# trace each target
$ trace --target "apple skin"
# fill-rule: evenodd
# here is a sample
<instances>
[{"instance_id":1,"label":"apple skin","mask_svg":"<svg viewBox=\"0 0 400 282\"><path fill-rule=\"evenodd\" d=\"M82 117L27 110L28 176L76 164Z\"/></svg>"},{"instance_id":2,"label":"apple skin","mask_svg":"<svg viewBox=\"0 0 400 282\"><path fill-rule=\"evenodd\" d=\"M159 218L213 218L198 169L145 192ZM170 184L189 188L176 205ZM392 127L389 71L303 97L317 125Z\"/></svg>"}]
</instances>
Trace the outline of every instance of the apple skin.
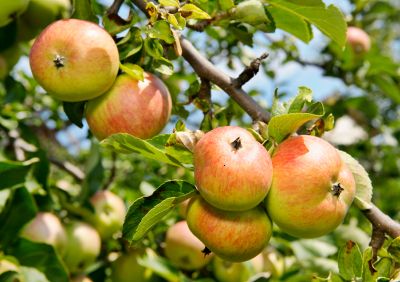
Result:
<instances>
[{"instance_id":1,"label":"apple skin","mask_svg":"<svg viewBox=\"0 0 400 282\"><path fill-rule=\"evenodd\" d=\"M93 23L86 21L75 19L66 19L57 21L48 26L36 39L31 49L30 56L30 64L33 76L42 87L51 95L59 100L72 102L90 100L106 92L113 84L119 68L119 56L117 47L112 38L104 29Z\"/></svg>"},{"instance_id":2,"label":"apple skin","mask_svg":"<svg viewBox=\"0 0 400 282\"><path fill-rule=\"evenodd\" d=\"M370 50L371 44L370 38L366 32L361 29L357 27L348 27L346 35L347 39L347 43L349 44L356 54L362 54L367 52Z\"/></svg>"},{"instance_id":3,"label":"apple skin","mask_svg":"<svg viewBox=\"0 0 400 282\"><path fill-rule=\"evenodd\" d=\"M205 200L200 197L195 197L190 201L187 213L187 222L189 227L193 234L203 242L208 249L224 260L235 262L240 262L248 260L258 255L268 243L272 233L272 229L271 222L265 212L261 207L257 207L250 210L238 212L224 211L218 209L208 204Z\"/></svg>"},{"instance_id":4,"label":"apple skin","mask_svg":"<svg viewBox=\"0 0 400 282\"><path fill-rule=\"evenodd\" d=\"M218 257L215 257L213 261L213 271L215 276L219 282L247 282L251 276L257 273L262 272L263 268L263 258L262 254L260 254L248 261L238 263L228 262L230 261L225 261Z\"/></svg>"},{"instance_id":5,"label":"apple skin","mask_svg":"<svg viewBox=\"0 0 400 282\"><path fill-rule=\"evenodd\" d=\"M67 242L66 251L63 258L66 265L71 273L78 273L83 271L91 264L95 261L96 257L100 254L101 245L101 241L100 237L98 233L93 227L86 223L78 221L74 221L66 225L67 237Z\"/></svg>"},{"instance_id":6,"label":"apple skin","mask_svg":"<svg viewBox=\"0 0 400 282\"><path fill-rule=\"evenodd\" d=\"M145 273L146 269L138 263L138 259L142 252L139 251L129 251L127 254L123 254L114 261L111 265L111 281L116 282L131 282L133 281L138 282L142 282L147 281Z\"/></svg>"},{"instance_id":7,"label":"apple skin","mask_svg":"<svg viewBox=\"0 0 400 282\"><path fill-rule=\"evenodd\" d=\"M30 40L35 37L47 26L53 22L59 19L64 18L68 15L71 8L71 4L70 0L30 0L29 4L25 12L19 17L18 22L18 40L22 41L26 41Z\"/></svg>"},{"instance_id":8,"label":"apple skin","mask_svg":"<svg viewBox=\"0 0 400 282\"><path fill-rule=\"evenodd\" d=\"M258 142L254 138L248 131L242 128L234 126L224 126L212 130L204 135L196 145L194 151L194 174L197 187L202 197L210 204L219 209L230 211L243 211L251 209L255 207L264 199L268 192L272 181L272 163L268 151ZM240 140L239 148L235 150L233 142L239 138Z\"/></svg>"},{"instance_id":9,"label":"apple skin","mask_svg":"<svg viewBox=\"0 0 400 282\"><path fill-rule=\"evenodd\" d=\"M303 238L315 238L326 234L334 230L343 220L355 196L355 181L351 172L343 162L337 150L325 140L314 136L300 135L302 136L291 137L280 144L272 158L274 173L272 185L266 200L267 211L273 222L277 224L281 230L293 236ZM343 190L336 194L335 189L338 183Z\"/></svg>"},{"instance_id":10,"label":"apple skin","mask_svg":"<svg viewBox=\"0 0 400 282\"><path fill-rule=\"evenodd\" d=\"M97 191L90 199L90 203L94 206L95 212L88 220L96 229L100 235L102 239L109 239L114 234L122 228L124 221L126 213L126 209L124 201L120 197L109 191Z\"/></svg>"},{"instance_id":11,"label":"apple skin","mask_svg":"<svg viewBox=\"0 0 400 282\"><path fill-rule=\"evenodd\" d=\"M16 18L22 13L23 13L28 6L29 2L29 0L14 0L6 1L8 0L4 1L1 1L0 6L0 27L4 26L11 22L12 20Z\"/></svg>"},{"instance_id":12,"label":"apple skin","mask_svg":"<svg viewBox=\"0 0 400 282\"><path fill-rule=\"evenodd\" d=\"M170 117L172 101L168 89L160 79L154 75L149 73L144 73L144 81L138 81L125 74L119 75L116 80L114 85L108 92L94 100L88 102L86 108L86 118L91 131L97 139L101 140L115 133L128 133L136 137L144 139L150 138L157 134L164 128Z\"/></svg>"},{"instance_id":13,"label":"apple skin","mask_svg":"<svg viewBox=\"0 0 400 282\"><path fill-rule=\"evenodd\" d=\"M213 254L206 255L202 252L206 246L190 231L186 221L180 221L175 224L169 228L166 234L165 245L165 255L169 260L172 264L179 268L186 270L197 270L202 268L209 263L213 256Z\"/></svg>"},{"instance_id":14,"label":"apple skin","mask_svg":"<svg viewBox=\"0 0 400 282\"><path fill-rule=\"evenodd\" d=\"M61 255L65 253L66 248L67 240L66 232L61 222L58 217L53 214L49 212L39 212L34 219L24 226L20 236L32 241L41 243L45 243L54 247Z\"/></svg>"}]
</instances>

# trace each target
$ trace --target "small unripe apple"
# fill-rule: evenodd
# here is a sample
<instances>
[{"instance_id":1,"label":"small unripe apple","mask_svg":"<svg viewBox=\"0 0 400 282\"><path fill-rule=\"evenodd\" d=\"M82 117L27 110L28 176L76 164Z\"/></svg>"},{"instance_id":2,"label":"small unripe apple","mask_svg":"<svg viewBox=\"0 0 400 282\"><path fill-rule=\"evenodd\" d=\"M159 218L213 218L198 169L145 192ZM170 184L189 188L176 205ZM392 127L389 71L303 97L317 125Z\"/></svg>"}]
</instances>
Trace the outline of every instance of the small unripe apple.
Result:
<instances>
[{"instance_id":1,"label":"small unripe apple","mask_svg":"<svg viewBox=\"0 0 400 282\"><path fill-rule=\"evenodd\" d=\"M24 12L28 5L29 1L30 0L4 0L0 2L0 27L4 26L11 22L11 21L15 19L23 12Z\"/></svg>"},{"instance_id":2,"label":"small unripe apple","mask_svg":"<svg viewBox=\"0 0 400 282\"><path fill-rule=\"evenodd\" d=\"M20 236L35 242L44 243L51 245L61 254L65 252L67 241L66 232L58 217L53 214L49 212L39 212L34 219L27 224L23 229Z\"/></svg>"},{"instance_id":3,"label":"small unripe apple","mask_svg":"<svg viewBox=\"0 0 400 282\"><path fill-rule=\"evenodd\" d=\"M74 221L66 225L67 237L67 242L66 251L64 255L64 261L71 273L78 273L83 271L91 264L95 261L96 257L100 254L101 244L101 240L99 235L95 229L91 226L83 222L78 221Z\"/></svg>"},{"instance_id":4,"label":"small unripe apple","mask_svg":"<svg viewBox=\"0 0 400 282\"><path fill-rule=\"evenodd\" d=\"M263 258L262 254L260 254L248 261L236 263L223 260L219 257L215 257L213 264L213 271L215 276L219 282L247 282L251 276L257 273L262 272L263 264Z\"/></svg>"},{"instance_id":5,"label":"small unripe apple","mask_svg":"<svg viewBox=\"0 0 400 282\"><path fill-rule=\"evenodd\" d=\"M272 178L272 164L268 151L246 130L242 128L234 126L225 126L213 130L205 134L195 146L194 155L194 174L197 187L202 197L209 203L219 209L231 211L242 211L251 209L258 205L265 197L269 190Z\"/></svg>"},{"instance_id":6,"label":"small unripe apple","mask_svg":"<svg viewBox=\"0 0 400 282\"><path fill-rule=\"evenodd\" d=\"M133 281L138 282L142 282L147 281L145 273L146 269L138 263L138 259L141 254L139 251L130 251L129 253L123 254L114 261L111 265L111 281L116 282L131 282Z\"/></svg>"},{"instance_id":7,"label":"small unripe apple","mask_svg":"<svg viewBox=\"0 0 400 282\"><path fill-rule=\"evenodd\" d=\"M28 7L24 13L19 17L18 22L18 39L22 41L26 41L31 39L35 37L47 26L53 22L59 19L63 18L67 16L71 8L71 4L70 0L30 0Z\"/></svg>"},{"instance_id":8,"label":"small unripe apple","mask_svg":"<svg viewBox=\"0 0 400 282\"><path fill-rule=\"evenodd\" d=\"M169 228L166 234L165 245L165 255L169 260L173 264L177 267L186 270L196 270L202 268L209 263L213 256L212 254L205 254L202 252L206 246L190 231L186 221L180 221L175 224Z\"/></svg>"},{"instance_id":9,"label":"small unripe apple","mask_svg":"<svg viewBox=\"0 0 400 282\"><path fill-rule=\"evenodd\" d=\"M37 38L32 47L30 54L30 64L33 76L43 88L53 96L58 99L71 102L89 100L101 95L111 87L117 75L119 67L119 56L117 47L112 38L104 29L93 23L86 21L76 19L58 20L48 26Z\"/></svg>"},{"instance_id":10,"label":"small unripe apple","mask_svg":"<svg viewBox=\"0 0 400 282\"><path fill-rule=\"evenodd\" d=\"M126 209L124 201L120 197L109 191L98 191L89 199L94 208L94 213L88 219L92 225L96 228L100 235L102 239L108 239L115 233L121 229L123 225L126 213Z\"/></svg>"},{"instance_id":11,"label":"small unripe apple","mask_svg":"<svg viewBox=\"0 0 400 282\"><path fill-rule=\"evenodd\" d=\"M273 222L279 226L281 230L293 236L304 238L312 238L324 235L334 230L343 220L355 196L355 181L353 175L342 160L337 150L325 140L312 136L302 135L288 138L278 146L272 159L274 170L272 186L266 200L267 211Z\"/></svg>"},{"instance_id":12,"label":"small unripe apple","mask_svg":"<svg viewBox=\"0 0 400 282\"><path fill-rule=\"evenodd\" d=\"M154 75L149 73L144 73L144 81L139 81L125 74L118 76L112 88L105 94L95 99L88 102L86 108L86 117L90 130L99 141L115 133L128 133L139 138L145 139L150 138L159 133L165 126L169 119L171 111L171 98L168 90L162 81Z\"/></svg>"},{"instance_id":13,"label":"small unripe apple","mask_svg":"<svg viewBox=\"0 0 400 282\"><path fill-rule=\"evenodd\" d=\"M371 47L371 43L369 35L364 31L361 29L357 27L348 27L346 36L347 38L347 42L351 47L356 54L361 54L369 51L370 47Z\"/></svg>"},{"instance_id":14,"label":"small unripe apple","mask_svg":"<svg viewBox=\"0 0 400 282\"><path fill-rule=\"evenodd\" d=\"M203 242L207 248L223 259L228 261L237 262L245 261L254 257L260 253L268 243L272 233L272 228L271 223L266 213L260 206L246 211L236 212L220 210L208 204L205 200L200 197L195 197L190 201L187 213L187 222L189 227L193 234Z\"/></svg>"}]
</instances>

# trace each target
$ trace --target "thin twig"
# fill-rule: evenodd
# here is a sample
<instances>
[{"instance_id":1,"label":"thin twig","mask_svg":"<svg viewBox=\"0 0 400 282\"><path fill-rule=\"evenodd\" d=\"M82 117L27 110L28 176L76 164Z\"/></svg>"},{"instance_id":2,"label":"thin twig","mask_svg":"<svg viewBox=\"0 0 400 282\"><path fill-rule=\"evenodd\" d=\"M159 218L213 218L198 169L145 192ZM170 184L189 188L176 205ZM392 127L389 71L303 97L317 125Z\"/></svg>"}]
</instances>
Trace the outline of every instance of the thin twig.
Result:
<instances>
[{"instance_id":1,"label":"thin twig","mask_svg":"<svg viewBox=\"0 0 400 282\"><path fill-rule=\"evenodd\" d=\"M82 170L71 163L67 161L61 161L53 157L50 157L48 158L50 162L59 168L63 170L69 174L73 177L78 181L80 182L84 180L85 175L83 171Z\"/></svg>"},{"instance_id":2,"label":"thin twig","mask_svg":"<svg viewBox=\"0 0 400 282\"><path fill-rule=\"evenodd\" d=\"M114 152L112 152L112 166L110 171L110 175L107 181L104 185L102 189L102 190L106 190L109 189L114 180L116 176L116 153Z\"/></svg>"},{"instance_id":3,"label":"thin twig","mask_svg":"<svg viewBox=\"0 0 400 282\"><path fill-rule=\"evenodd\" d=\"M266 59L269 55L268 53L263 53L261 56L255 59L251 62L249 66L246 66L246 67L240 75L235 79L235 83L237 87L241 87L255 76L258 72L262 61Z\"/></svg>"}]
</instances>

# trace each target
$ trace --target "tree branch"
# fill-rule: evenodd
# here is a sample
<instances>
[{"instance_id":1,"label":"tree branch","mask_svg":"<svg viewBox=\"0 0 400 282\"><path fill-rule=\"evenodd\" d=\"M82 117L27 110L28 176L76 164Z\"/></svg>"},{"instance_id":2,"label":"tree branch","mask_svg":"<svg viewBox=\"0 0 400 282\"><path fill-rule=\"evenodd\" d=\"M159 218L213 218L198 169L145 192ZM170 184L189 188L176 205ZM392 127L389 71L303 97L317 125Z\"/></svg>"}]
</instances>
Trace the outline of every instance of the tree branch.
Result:
<instances>
[{"instance_id":1,"label":"tree branch","mask_svg":"<svg viewBox=\"0 0 400 282\"><path fill-rule=\"evenodd\" d=\"M383 231L386 234L392 237L393 238L399 237L400 235L400 223L399 223L395 221L387 215L382 212L379 208L372 204L370 209L364 210L362 212L366 218L370 221L375 229Z\"/></svg>"},{"instance_id":2,"label":"tree branch","mask_svg":"<svg viewBox=\"0 0 400 282\"><path fill-rule=\"evenodd\" d=\"M238 103L245 112L247 112L254 121L260 121L268 122L270 118L270 114L266 111L250 96L242 88L235 85L235 80L218 69L195 48L190 41L189 41L182 36L180 38L182 50L182 55L187 62L191 65L194 70L200 77L208 80L218 86L228 94L234 101ZM142 0L131 0L135 5L147 15L146 6L146 2Z\"/></svg>"},{"instance_id":3,"label":"tree branch","mask_svg":"<svg viewBox=\"0 0 400 282\"><path fill-rule=\"evenodd\" d=\"M237 87L241 87L250 80L258 73L262 60L266 59L269 55L268 53L263 53L261 56L255 59L251 62L249 66L246 66L246 67L243 71L235 80L235 84Z\"/></svg>"},{"instance_id":4,"label":"tree branch","mask_svg":"<svg viewBox=\"0 0 400 282\"><path fill-rule=\"evenodd\" d=\"M80 182L84 180L85 175L84 172L77 167L71 163L67 161L64 162L57 159L53 157L49 156L48 158L50 162L59 168L65 171L71 175L75 179Z\"/></svg>"}]
</instances>

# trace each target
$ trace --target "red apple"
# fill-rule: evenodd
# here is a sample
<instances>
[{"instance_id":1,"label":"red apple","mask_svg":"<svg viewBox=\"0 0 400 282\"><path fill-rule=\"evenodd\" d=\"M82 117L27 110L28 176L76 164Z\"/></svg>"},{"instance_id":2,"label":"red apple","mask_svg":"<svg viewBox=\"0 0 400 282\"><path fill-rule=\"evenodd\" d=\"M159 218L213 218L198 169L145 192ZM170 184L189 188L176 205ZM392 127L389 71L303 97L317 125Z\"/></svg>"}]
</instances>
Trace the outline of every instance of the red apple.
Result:
<instances>
[{"instance_id":1,"label":"red apple","mask_svg":"<svg viewBox=\"0 0 400 282\"><path fill-rule=\"evenodd\" d=\"M268 243L272 233L272 228L271 223L266 213L260 206L246 211L236 212L219 210L208 204L205 200L200 197L195 197L190 202L187 213L187 222L190 229L196 237L197 237L204 243L206 247L220 257L227 261L238 262L249 260L259 254Z\"/></svg>"},{"instance_id":2,"label":"red apple","mask_svg":"<svg viewBox=\"0 0 400 282\"><path fill-rule=\"evenodd\" d=\"M58 20L50 25L38 36L33 45L30 54L30 64L32 71L34 77L43 88L56 98L65 101L71 102L88 100L96 97L107 91L113 84L119 68L119 56L117 47L112 38L104 29L93 23L86 21L76 19Z\"/></svg>"},{"instance_id":3,"label":"red apple","mask_svg":"<svg viewBox=\"0 0 400 282\"><path fill-rule=\"evenodd\" d=\"M193 235L188 226L186 221L180 221L175 224L169 228L166 234L165 245L165 255L169 260L173 264L179 268L186 270L196 270L202 268L209 263L213 255L210 254L206 255L201 252L204 250L205 246L197 237Z\"/></svg>"},{"instance_id":4,"label":"red apple","mask_svg":"<svg viewBox=\"0 0 400 282\"><path fill-rule=\"evenodd\" d=\"M101 240L99 235L95 229L89 225L83 222L78 221L74 221L66 226L67 236L67 244L66 251L64 255L64 261L71 273L80 273L93 263L97 257L100 253L101 244Z\"/></svg>"},{"instance_id":5,"label":"red apple","mask_svg":"<svg viewBox=\"0 0 400 282\"><path fill-rule=\"evenodd\" d=\"M267 197L266 204L267 211L273 222L277 224L284 232L297 237L310 238L321 236L332 231L342 222L355 195L355 181L351 172L343 162L337 150L327 142L317 137L304 135L289 138L278 146L272 159L274 170L273 180L270 192Z\"/></svg>"},{"instance_id":6,"label":"red apple","mask_svg":"<svg viewBox=\"0 0 400 282\"><path fill-rule=\"evenodd\" d=\"M119 197L113 193L109 191L99 191L91 197L90 201L94 208L95 212L88 219L92 225L96 228L100 235L102 239L108 239L115 233L121 229L123 225L126 213L126 209L124 201Z\"/></svg>"},{"instance_id":7,"label":"red apple","mask_svg":"<svg viewBox=\"0 0 400 282\"><path fill-rule=\"evenodd\" d=\"M207 202L216 207L223 210L234 211L244 211L255 207L264 199L269 190L272 178L272 163L268 152L248 131L242 128L234 126L227 126L216 128L204 135L196 145L194 152L194 170L196 185L201 195Z\"/></svg>"},{"instance_id":8,"label":"red apple","mask_svg":"<svg viewBox=\"0 0 400 282\"><path fill-rule=\"evenodd\" d=\"M113 86L108 92L94 100L88 102L86 108L86 118L91 132L100 140L116 133L128 133L142 139L150 138L159 133L167 123L169 119L171 111L171 98L167 88L161 80L154 75L145 72L144 81L139 81L125 74L118 76Z\"/></svg>"},{"instance_id":9,"label":"red apple","mask_svg":"<svg viewBox=\"0 0 400 282\"><path fill-rule=\"evenodd\" d=\"M23 229L20 236L35 242L45 243L51 245L58 251L62 254L65 252L66 244L66 232L58 217L48 212L39 212L34 219L27 224Z\"/></svg>"},{"instance_id":10,"label":"red apple","mask_svg":"<svg viewBox=\"0 0 400 282\"><path fill-rule=\"evenodd\" d=\"M366 32L361 29L357 27L348 27L346 37L347 35L347 42L351 47L354 51L355 53L360 54L367 52L368 52L371 46L370 38Z\"/></svg>"}]
</instances>

